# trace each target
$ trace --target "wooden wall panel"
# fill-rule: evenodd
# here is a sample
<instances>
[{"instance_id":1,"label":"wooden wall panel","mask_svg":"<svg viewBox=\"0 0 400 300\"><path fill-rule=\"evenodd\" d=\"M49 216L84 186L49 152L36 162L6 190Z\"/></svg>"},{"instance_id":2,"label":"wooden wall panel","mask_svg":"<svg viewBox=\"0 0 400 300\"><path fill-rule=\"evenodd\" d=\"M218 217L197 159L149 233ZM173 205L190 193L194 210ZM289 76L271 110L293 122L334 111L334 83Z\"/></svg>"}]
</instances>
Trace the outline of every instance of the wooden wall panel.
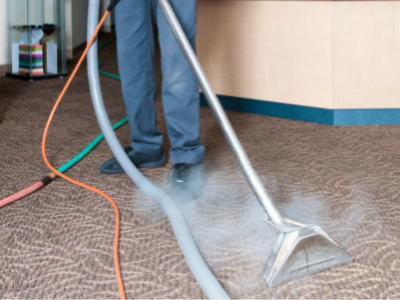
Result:
<instances>
[{"instance_id":1,"label":"wooden wall panel","mask_svg":"<svg viewBox=\"0 0 400 300\"><path fill-rule=\"evenodd\" d=\"M400 108L400 1L371 1L367 2L351 1L344 2L333 2L333 98L334 108L341 109L386 108Z\"/></svg>"},{"instance_id":2,"label":"wooden wall panel","mask_svg":"<svg viewBox=\"0 0 400 300\"><path fill-rule=\"evenodd\" d=\"M203 1L198 1L198 25L197 46L199 58L215 90L219 94L261 100L332 109L332 3L328 1Z\"/></svg>"}]
</instances>

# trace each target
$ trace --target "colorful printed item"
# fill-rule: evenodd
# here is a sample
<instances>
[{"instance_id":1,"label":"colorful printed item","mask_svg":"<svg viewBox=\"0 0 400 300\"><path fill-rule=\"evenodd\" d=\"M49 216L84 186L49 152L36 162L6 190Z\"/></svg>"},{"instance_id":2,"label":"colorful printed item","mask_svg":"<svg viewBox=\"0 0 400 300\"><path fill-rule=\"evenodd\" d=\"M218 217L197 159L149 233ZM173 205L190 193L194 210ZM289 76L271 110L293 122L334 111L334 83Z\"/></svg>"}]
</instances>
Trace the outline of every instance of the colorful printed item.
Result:
<instances>
[{"instance_id":1,"label":"colorful printed item","mask_svg":"<svg viewBox=\"0 0 400 300\"><path fill-rule=\"evenodd\" d=\"M19 45L19 75L33 76L44 75L43 66L43 46L41 45L30 46L24 45Z\"/></svg>"}]
</instances>

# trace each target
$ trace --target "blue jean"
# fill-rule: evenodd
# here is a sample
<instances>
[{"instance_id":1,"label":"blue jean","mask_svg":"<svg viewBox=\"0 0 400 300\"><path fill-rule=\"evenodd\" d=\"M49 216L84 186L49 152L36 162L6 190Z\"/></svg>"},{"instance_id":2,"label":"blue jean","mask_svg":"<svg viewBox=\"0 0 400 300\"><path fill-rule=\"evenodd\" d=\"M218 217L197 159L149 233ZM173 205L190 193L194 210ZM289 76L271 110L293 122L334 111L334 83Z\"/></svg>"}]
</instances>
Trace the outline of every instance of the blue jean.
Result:
<instances>
[{"instance_id":1,"label":"blue jean","mask_svg":"<svg viewBox=\"0 0 400 300\"><path fill-rule=\"evenodd\" d=\"M199 89L198 84L173 34L161 9L154 0L122 0L115 8L116 23L118 63L121 80L123 96L131 131L132 146L136 151L147 154L156 154L162 152L163 135L157 130L155 108L154 104L156 89L153 65L154 57L154 50L153 23L157 23L161 55L161 63L163 80L162 87L162 98L168 134L172 145L170 156L173 164L182 163L196 164L200 162L204 155L204 147L200 145L199 106ZM193 48L195 49L196 19L196 0L171 0L170 2Z\"/></svg>"}]
</instances>

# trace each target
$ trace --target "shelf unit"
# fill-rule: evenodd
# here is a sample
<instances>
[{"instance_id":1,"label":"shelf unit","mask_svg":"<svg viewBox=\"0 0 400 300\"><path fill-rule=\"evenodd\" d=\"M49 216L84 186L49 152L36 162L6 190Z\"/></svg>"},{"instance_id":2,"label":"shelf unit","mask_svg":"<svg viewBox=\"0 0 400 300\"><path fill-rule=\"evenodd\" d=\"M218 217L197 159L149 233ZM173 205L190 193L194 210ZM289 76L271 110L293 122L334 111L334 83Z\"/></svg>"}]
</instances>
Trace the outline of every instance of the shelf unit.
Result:
<instances>
[{"instance_id":1,"label":"shelf unit","mask_svg":"<svg viewBox=\"0 0 400 300\"><path fill-rule=\"evenodd\" d=\"M8 18L8 71L6 77L25 79L31 81L50 78L59 78L67 75L66 60L65 12L65 4L64 0L7 0Z\"/></svg>"}]
</instances>

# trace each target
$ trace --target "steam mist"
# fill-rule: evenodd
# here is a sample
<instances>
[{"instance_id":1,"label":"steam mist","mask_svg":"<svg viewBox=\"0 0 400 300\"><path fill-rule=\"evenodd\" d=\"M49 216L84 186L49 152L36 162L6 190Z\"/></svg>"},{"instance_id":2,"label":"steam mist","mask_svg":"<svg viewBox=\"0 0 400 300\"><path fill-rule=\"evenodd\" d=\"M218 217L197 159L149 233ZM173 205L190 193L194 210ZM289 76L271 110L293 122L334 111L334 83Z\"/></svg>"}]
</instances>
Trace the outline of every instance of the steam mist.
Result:
<instances>
[{"instance_id":1,"label":"steam mist","mask_svg":"<svg viewBox=\"0 0 400 300\"><path fill-rule=\"evenodd\" d=\"M204 164L204 173L206 178L203 196L198 200L186 202L182 201L176 202L190 228L200 251L209 267L220 281L231 297L236 298L264 298L269 295L273 298L274 292L282 287L269 290L261 275L267 260L280 233L264 221L265 215L247 182L238 168L234 169L219 169L210 164ZM284 174L277 174L261 177L270 195L282 213L284 217L305 224L318 224L339 244L346 242L346 237L341 236L336 224L340 222L353 229L359 226L363 218L362 208L357 208L357 216L349 212L345 207L351 207L354 203L331 209L326 195L304 191L300 188L301 182L294 184L294 180ZM147 199L148 203L133 201L135 214L141 214L155 227L167 221L155 202L151 199ZM297 289L305 282L312 285L317 283L314 275L288 284ZM167 191L169 185L165 183L162 188ZM301 296L302 292L298 290L294 295Z\"/></svg>"}]
</instances>

